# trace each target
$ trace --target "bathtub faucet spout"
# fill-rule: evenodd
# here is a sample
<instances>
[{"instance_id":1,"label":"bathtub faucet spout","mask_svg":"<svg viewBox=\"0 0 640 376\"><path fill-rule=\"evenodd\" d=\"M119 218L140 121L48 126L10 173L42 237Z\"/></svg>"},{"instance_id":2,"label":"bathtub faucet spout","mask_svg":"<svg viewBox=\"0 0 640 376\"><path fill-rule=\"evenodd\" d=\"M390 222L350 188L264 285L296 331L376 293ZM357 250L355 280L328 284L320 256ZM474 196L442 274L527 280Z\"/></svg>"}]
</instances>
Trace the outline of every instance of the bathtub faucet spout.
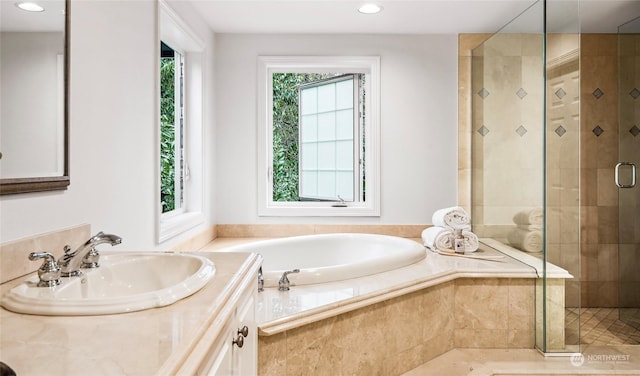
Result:
<instances>
[{"instance_id":1,"label":"bathtub faucet spout","mask_svg":"<svg viewBox=\"0 0 640 376\"><path fill-rule=\"evenodd\" d=\"M285 271L282 275L282 276L279 281L279 291L289 291L290 289L290 282L287 276L292 273L298 273L301 271L298 269L293 269L295 270Z\"/></svg>"}]
</instances>

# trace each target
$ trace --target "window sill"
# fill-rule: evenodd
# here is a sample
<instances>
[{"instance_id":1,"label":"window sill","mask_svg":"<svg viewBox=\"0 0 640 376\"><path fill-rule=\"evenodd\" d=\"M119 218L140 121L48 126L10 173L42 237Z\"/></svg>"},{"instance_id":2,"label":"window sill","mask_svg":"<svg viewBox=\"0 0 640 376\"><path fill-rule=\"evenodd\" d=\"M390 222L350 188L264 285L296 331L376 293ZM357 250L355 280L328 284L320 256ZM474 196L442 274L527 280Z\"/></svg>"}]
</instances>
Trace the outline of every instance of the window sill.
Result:
<instances>
[{"instance_id":1,"label":"window sill","mask_svg":"<svg viewBox=\"0 0 640 376\"><path fill-rule=\"evenodd\" d=\"M182 214L166 219L160 219L159 229L158 242L161 243L205 222L204 215L200 212L190 212Z\"/></svg>"},{"instance_id":2,"label":"window sill","mask_svg":"<svg viewBox=\"0 0 640 376\"><path fill-rule=\"evenodd\" d=\"M345 216L380 217L380 212L379 207L369 205L355 204L351 203L346 207L334 207L330 204L320 205L316 203L305 203L297 202L293 205L290 203L271 203L259 209L258 216L315 216L319 217L332 216L338 217Z\"/></svg>"}]
</instances>

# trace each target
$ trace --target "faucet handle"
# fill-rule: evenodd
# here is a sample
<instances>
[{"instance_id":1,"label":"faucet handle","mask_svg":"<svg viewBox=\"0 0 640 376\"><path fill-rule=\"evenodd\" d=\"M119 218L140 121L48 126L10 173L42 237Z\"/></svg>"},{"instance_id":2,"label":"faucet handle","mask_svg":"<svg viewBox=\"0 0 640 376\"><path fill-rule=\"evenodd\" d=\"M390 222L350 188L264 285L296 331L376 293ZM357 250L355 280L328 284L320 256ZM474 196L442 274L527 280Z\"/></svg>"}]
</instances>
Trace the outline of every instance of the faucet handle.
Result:
<instances>
[{"instance_id":1,"label":"faucet handle","mask_svg":"<svg viewBox=\"0 0 640 376\"><path fill-rule=\"evenodd\" d=\"M290 289L290 282L288 278L288 274L297 273L301 272L300 271L299 269L294 269L289 271L285 271L282 275L279 281L279 291L289 291Z\"/></svg>"},{"instance_id":2,"label":"faucet handle","mask_svg":"<svg viewBox=\"0 0 640 376\"><path fill-rule=\"evenodd\" d=\"M44 259L43 263L37 272L39 278L38 287L52 287L60 284L61 269L55 260L54 256L48 252L32 252L29 256L29 260L34 261L40 259Z\"/></svg>"},{"instance_id":3,"label":"faucet handle","mask_svg":"<svg viewBox=\"0 0 640 376\"><path fill-rule=\"evenodd\" d=\"M262 269L262 267L260 267L258 273L258 292L263 292L264 290L264 277Z\"/></svg>"}]
</instances>

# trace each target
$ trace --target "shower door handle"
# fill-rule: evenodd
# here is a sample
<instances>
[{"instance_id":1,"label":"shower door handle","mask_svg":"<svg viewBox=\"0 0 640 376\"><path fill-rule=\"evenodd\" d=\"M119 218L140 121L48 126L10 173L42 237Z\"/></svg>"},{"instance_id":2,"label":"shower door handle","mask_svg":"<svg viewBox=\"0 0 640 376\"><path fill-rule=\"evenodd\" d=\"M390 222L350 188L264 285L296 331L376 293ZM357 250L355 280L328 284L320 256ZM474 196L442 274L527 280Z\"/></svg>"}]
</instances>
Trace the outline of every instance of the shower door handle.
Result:
<instances>
[{"instance_id":1,"label":"shower door handle","mask_svg":"<svg viewBox=\"0 0 640 376\"><path fill-rule=\"evenodd\" d=\"M636 183L636 165L630 162L621 162L616 165L615 170L615 181L616 185L620 188L631 188L635 187ZM620 168L623 166L630 166L632 174L631 179L631 184L621 184L619 178L619 174Z\"/></svg>"}]
</instances>

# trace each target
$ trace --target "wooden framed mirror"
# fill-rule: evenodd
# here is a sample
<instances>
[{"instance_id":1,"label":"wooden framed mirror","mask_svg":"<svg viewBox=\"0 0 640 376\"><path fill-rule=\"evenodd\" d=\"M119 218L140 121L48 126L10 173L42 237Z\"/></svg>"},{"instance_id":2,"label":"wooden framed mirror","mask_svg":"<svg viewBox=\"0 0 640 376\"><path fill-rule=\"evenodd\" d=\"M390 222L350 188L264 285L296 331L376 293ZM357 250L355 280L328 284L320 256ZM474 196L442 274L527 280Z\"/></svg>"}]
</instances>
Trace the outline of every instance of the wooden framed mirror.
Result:
<instances>
[{"instance_id":1,"label":"wooden framed mirror","mask_svg":"<svg viewBox=\"0 0 640 376\"><path fill-rule=\"evenodd\" d=\"M1 98L0 113L2 117L0 124L0 195L67 189L70 183L69 170L69 46L70 0L37 0L36 4L43 8L29 11L19 8L19 2L2 1L0 29L0 78Z\"/></svg>"}]
</instances>

